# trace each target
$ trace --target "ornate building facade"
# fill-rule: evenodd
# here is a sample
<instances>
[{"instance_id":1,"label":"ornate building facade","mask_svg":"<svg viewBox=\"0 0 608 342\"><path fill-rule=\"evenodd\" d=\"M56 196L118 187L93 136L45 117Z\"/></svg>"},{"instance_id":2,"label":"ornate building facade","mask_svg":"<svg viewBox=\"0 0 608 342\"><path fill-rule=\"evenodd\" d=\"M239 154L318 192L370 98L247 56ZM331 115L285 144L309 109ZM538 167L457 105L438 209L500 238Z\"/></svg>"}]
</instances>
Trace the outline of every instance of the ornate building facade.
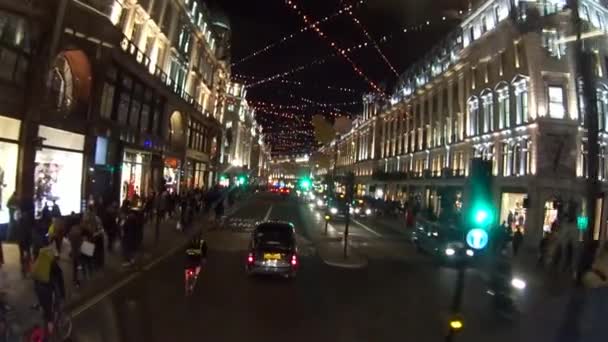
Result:
<instances>
[{"instance_id":1,"label":"ornate building facade","mask_svg":"<svg viewBox=\"0 0 608 342\"><path fill-rule=\"evenodd\" d=\"M0 224L5 224L11 219L6 204L8 197L14 193L21 198L33 198L37 212L46 204L56 201L63 214L81 211L86 204L101 198L106 202L138 198L163 189L175 191L196 187L208 187L215 182L227 88L230 77L230 23L221 12L211 10L200 0L165 1L161 0L34 0L30 1L3 1L0 5L0 143L1 187Z\"/></svg>"},{"instance_id":2,"label":"ornate building facade","mask_svg":"<svg viewBox=\"0 0 608 342\"><path fill-rule=\"evenodd\" d=\"M492 161L495 178L495 201L499 206L499 221L520 226L536 241L549 229L557 214L555 202L568 202L577 213L584 211L584 187L588 164L584 114L575 78L577 63L573 43L575 39L571 15L565 0L519 1L489 0L478 2L458 27L420 61L402 74L397 86L387 100L373 95L364 96L364 109L354 123L354 128L338 142L338 168L339 172L352 171L356 175L358 193L393 200L416 202L438 215L449 206L461 207L471 159L477 157ZM608 48L606 40L608 9L597 1L583 0L580 4L580 14L584 24L584 46L595 54L595 71L600 131L599 178L604 182L608 175L607 152L608 78ZM605 201L599 200L597 204L603 208L601 218L595 225L596 237L605 237L606 208ZM333 153L335 141L324 149L326 153Z\"/></svg>"}]
</instances>

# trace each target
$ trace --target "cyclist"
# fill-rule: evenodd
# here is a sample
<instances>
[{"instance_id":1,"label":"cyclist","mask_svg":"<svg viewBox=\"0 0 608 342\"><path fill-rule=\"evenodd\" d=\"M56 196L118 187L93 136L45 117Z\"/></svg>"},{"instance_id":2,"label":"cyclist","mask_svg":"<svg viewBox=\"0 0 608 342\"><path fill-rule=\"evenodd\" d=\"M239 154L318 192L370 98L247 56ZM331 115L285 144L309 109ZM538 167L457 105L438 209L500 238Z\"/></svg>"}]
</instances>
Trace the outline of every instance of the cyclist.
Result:
<instances>
[{"instance_id":1,"label":"cyclist","mask_svg":"<svg viewBox=\"0 0 608 342\"><path fill-rule=\"evenodd\" d=\"M38 301L43 313L43 318L49 334L52 336L54 327L54 319L56 310L60 309L59 306L65 297L65 289L63 273L57 261L58 259L51 247L45 247L40 250L39 255L34 265L32 273L34 281L34 288Z\"/></svg>"},{"instance_id":2,"label":"cyclist","mask_svg":"<svg viewBox=\"0 0 608 342\"><path fill-rule=\"evenodd\" d=\"M203 238L201 232L191 239L191 240L186 251L186 258L187 256L186 265L186 269L200 267L201 263L206 260L207 254L207 246L206 242Z\"/></svg>"}]
</instances>

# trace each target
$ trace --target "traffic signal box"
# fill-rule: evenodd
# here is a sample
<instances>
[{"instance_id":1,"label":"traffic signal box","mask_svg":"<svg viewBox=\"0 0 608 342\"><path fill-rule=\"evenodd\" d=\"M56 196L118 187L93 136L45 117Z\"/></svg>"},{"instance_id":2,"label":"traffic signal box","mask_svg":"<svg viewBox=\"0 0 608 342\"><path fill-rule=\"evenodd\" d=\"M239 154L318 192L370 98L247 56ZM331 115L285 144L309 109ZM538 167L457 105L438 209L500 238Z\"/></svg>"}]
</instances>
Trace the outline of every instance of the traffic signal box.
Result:
<instances>
[{"instance_id":1,"label":"traffic signal box","mask_svg":"<svg viewBox=\"0 0 608 342\"><path fill-rule=\"evenodd\" d=\"M467 241L471 245L472 244L477 246L470 246L477 249L482 249L486 246L488 238L491 234L492 227L496 225L496 206L494 202L493 187L492 162L476 158L472 160L470 177L468 184L468 198L465 204L465 228L468 233L467 235L471 242ZM483 245L477 244L479 236L486 234Z\"/></svg>"}]
</instances>

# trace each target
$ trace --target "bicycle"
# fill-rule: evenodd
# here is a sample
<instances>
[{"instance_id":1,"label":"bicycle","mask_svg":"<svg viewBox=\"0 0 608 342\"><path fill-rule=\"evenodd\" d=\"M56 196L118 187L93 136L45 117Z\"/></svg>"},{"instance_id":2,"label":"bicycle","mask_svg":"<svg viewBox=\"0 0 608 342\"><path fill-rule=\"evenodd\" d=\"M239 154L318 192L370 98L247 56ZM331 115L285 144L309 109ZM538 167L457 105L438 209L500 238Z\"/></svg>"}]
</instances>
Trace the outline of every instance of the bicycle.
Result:
<instances>
[{"instance_id":1,"label":"bicycle","mask_svg":"<svg viewBox=\"0 0 608 342\"><path fill-rule=\"evenodd\" d=\"M55 297L53 301L52 314L53 318L51 322L48 322L46 329L41 328L40 326L36 326L31 329L27 335L27 341L36 342L61 342L66 341L71 337L72 329L72 320L70 316L66 314L63 308L63 300Z\"/></svg>"}]
</instances>

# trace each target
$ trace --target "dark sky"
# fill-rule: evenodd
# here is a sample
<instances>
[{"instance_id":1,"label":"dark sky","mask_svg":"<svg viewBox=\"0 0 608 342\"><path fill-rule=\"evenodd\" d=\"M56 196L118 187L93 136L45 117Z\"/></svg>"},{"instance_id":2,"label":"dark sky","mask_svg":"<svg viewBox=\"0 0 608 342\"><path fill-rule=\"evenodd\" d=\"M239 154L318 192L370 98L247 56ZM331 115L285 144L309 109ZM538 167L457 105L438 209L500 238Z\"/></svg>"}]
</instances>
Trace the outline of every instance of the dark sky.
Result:
<instances>
[{"instance_id":1,"label":"dark sky","mask_svg":"<svg viewBox=\"0 0 608 342\"><path fill-rule=\"evenodd\" d=\"M350 63L338 56L328 58L324 63L311 66L280 79L249 87L247 100L258 108L256 118L262 126L274 153L297 153L310 151L314 144L314 137L310 121L313 115L322 114L331 120L338 113L345 115L355 115L363 109L360 100L363 93L371 90L370 86L354 72ZM381 50L399 74L424 54L459 22L456 13L467 8L468 0L368 0L361 2L353 0L291 0L313 21L319 20L350 4L359 3L352 12L378 44ZM226 12L231 21L232 31L232 61L236 62L271 43L275 43L285 36L297 32L305 26L301 18L286 4L286 0L216 0L216 5ZM327 40L322 39L316 33L310 31L298 33L291 39L232 67L232 76L245 76L252 83L312 62L334 53ZM384 87L390 92L396 81L395 75L369 42L367 46L347 54L372 81ZM340 47L345 49L368 41L361 29L347 13L332 18L319 26L327 38L332 40ZM403 28L423 24L422 30L403 32ZM385 42L381 42L383 35L391 38ZM327 88L348 88L348 91ZM424 25L428 19L432 22L430 26Z\"/></svg>"}]
</instances>

